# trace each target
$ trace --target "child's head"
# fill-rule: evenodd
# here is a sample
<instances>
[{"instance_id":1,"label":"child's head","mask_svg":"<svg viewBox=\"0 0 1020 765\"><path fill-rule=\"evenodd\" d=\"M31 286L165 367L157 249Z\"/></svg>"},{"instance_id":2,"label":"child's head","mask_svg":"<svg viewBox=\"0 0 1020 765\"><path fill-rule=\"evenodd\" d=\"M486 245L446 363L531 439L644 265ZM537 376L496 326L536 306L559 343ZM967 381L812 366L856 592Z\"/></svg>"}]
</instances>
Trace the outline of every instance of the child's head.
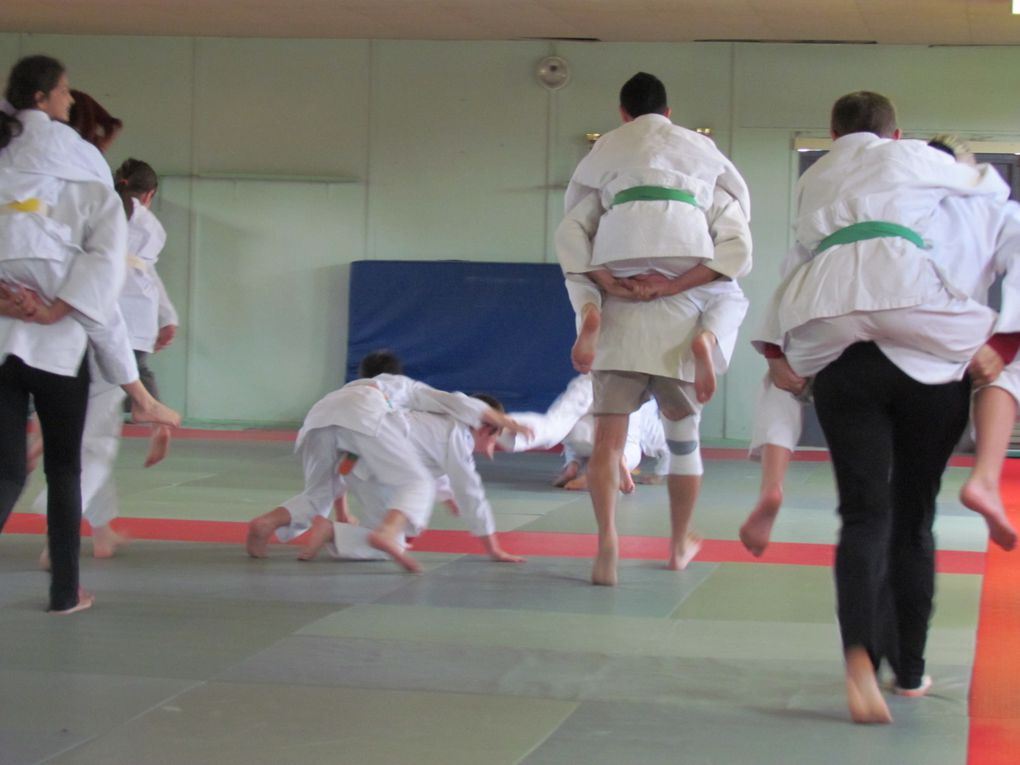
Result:
<instances>
[{"instance_id":1,"label":"child's head","mask_svg":"<svg viewBox=\"0 0 1020 765\"><path fill-rule=\"evenodd\" d=\"M871 133L884 138L899 138L899 130L897 126L895 108L888 98L878 93L867 91L857 91L843 96L836 101L832 108L830 122L832 137L837 138L854 133Z\"/></svg>"},{"instance_id":2,"label":"child's head","mask_svg":"<svg viewBox=\"0 0 1020 765\"><path fill-rule=\"evenodd\" d=\"M669 111L666 90L662 82L656 76L643 72L638 72L622 86L620 93L620 107L623 112L632 119L648 114L657 114L668 115Z\"/></svg>"},{"instance_id":3,"label":"child's head","mask_svg":"<svg viewBox=\"0 0 1020 765\"><path fill-rule=\"evenodd\" d=\"M150 165L140 160L129 158L123 162L114 174L114 185L115 189L122 199L128 219L132 216L134 208L133 200L138 199L140 203L148 207L158 188L158 176Z\"/></svg>"},{"instance_id":4,"label":"child's head","mask_svg":"<svg viewBox=\"0 0 1020 765\"><path fill-rule=\"evenodd\" d=\"M32 109L40 109L52 119L66 122L73 102L64 66L57 60L48 56L36 55L20 59L10 71L4 96L10 107L17 111ZM12 114L0 111L0 148L5 147L21 130L20 121Z\"/></svg>"},{"instance_id":5,"label":"child's head","mask_svg":"<svg viewBox=\"0 0 1020 765\"><path fill-rule=\"evenodd\" d=\"M390 374L399 375L403 373L402 364L397 354L388 349L381 349L366 354L359 363L359 377L364 378L371 378L381 374Z\"/></svg>"},{"instance_id":6,"label":"child's head","mask_svg":"<svg viewBox=\"0 0 1020 765\"><path fill-rule=\"evenodd\" d=\"M494 454L501 428L491 424L483 422L478 428L471 429L474 442L474 451L485 455L491 460ZM501 413L505 412L503 404L493 396L482 393L474 393L472 397L481 400L494 410Z\"/></svg>"},{"instance_id":7,"label":"child's head","mask_svg":"<svg viewBox=\"0 0 1020 765\"><path fill-rule=\"evenodd\" d=\"M119 133L123 126L122 120L114 117L100 104L88 94L77 90L71 90L74 99L68 122L85 140L91 143L104 153Z\"/></svg>"},{"instance_id":8,"label":"child's head","mask_svg":"<svg viewBox=\"0 0 1020 765\"><path fill-rule=\"evenodd\" d=\"M950 134L939 134L934 136L928 141L928 145L950 155L959 162L972 165L976 165L976 159L969 147L962 139L957 136Z\"/></svg>"}]
</instances>

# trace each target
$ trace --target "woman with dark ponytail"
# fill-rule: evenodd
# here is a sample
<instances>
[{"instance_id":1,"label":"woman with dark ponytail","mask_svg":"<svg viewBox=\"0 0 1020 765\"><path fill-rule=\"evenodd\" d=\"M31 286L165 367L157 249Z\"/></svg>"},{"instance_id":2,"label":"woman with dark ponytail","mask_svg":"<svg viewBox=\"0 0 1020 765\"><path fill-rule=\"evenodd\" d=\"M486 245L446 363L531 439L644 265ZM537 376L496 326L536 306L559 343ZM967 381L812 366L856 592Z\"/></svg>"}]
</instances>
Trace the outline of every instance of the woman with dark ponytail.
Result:
<instances>
[{"instance_id":1,"label":"woman with dark ponytail","mask_svg":"<svg viewBox=\"0 0 1020 765\"><path fill-rule=\"evenodd\" d=\"M72 100L64 66L48 56L32 56L18 62L9 75L4 113L0 120L0 277L14 282L0 302L0 530L6 522L26 482L26 430L29 396L34 399L46 445L44 463L49 492L47 507L49 548L52 567L49 608L54 613L71 613L92 606L92 598L78 583L81 504L81 441L90 377L84 353L91 338L82 324L90 322L110 335L112 314L119 316L116 301L124 278L127 231L120 198L113 192L109 170L98 151L65 125ZM177 424L179 417L146 394L133 368L134 380L120 379L126 388L137 386L155 405L136 408L136 418ZM42 288L53 284L61 268L64 275L51 293ZM135 365L129 354L130 367L123 362L121 370L127 376ZM41 298L30 291L39 288Z\"/></svg>"}]
</instances>

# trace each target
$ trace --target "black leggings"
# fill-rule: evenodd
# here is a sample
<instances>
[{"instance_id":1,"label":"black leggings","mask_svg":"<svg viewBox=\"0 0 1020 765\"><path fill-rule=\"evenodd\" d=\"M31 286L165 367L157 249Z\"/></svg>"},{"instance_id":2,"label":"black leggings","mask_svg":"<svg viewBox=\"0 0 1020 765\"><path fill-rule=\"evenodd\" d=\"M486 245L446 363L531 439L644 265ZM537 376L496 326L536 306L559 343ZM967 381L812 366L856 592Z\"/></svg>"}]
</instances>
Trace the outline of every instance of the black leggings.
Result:
<instances>
[{"instance_id":1,"label":"black leggings","mask_svg":"<svg viewBox=\"0 0 1020 765\"><path fill-rule=\"evenodd\" d=\"M970 380L934 385L918 383L895 366L873 343L857 343L815 377L814 404L831 453L837 485L842 526L836 554L835 573L840 627L844 648L865 647L877 668L882 658L888 659L902 688L919 687L925 667L924 655L934 593L935 545L932 533L936 498L945 466L968 420Z\"/></svg>"},{"instance_id":2,"label":"black leggings","mask_svg":"<svg viewBox=\"0 0 1020 765\"><path fill-rule=\"evenodd\" d=\"M64 610L77 604L81 511L81 448L89 386L88 364L83 360L75 377L54 374L29 367L17 356L8 356L0 367L0 532L9 517L25 485L27 475L26 456L26 437L29 397L34 399L44 441L44 467L48 488L48 540L52 571L50 591L50 610Z\"/></svg>"}]
</instances>

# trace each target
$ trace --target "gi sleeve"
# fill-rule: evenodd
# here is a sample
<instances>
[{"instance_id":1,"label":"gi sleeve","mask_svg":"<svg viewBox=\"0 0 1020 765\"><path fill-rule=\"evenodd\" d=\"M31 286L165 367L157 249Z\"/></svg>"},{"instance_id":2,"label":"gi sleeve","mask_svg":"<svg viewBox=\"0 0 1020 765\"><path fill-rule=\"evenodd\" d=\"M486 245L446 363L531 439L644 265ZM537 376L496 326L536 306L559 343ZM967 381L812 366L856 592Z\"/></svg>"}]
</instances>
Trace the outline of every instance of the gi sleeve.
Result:
<instances>
[{"instance_id":1,"label":"gi sleeve","mask_svg":"<svg viewBox=\"0 0 1020 765\"><path fill-rule=\"evenodd\" d=\"M459 507L462 518L471 534L477 537L488 536L495 533L495 523L491 507L485 495L483 484L475 466L473 454L473 440L469 432L462 426L454 426L450 432L445 468L453 498Z\"/></svg>"},{"instance_id":2,"label":"gi sleeve","mask_svg":"<svg viewBox=\"0 0 1020 765\"><path fill-rule=\"evenodd\" d=\"M712 205L706 213L709 230L714 246L714 252L712 260L704 262L706 266L730 279L736 279L750 272L752 263L752 243L748 217L737 200L722 189L716 187Z\"/></svg>"},{"instance_id":3,"label":"gi sleeve","mask_svg":"<svg viewBox=\"0 0 1020 765\"><path fill-rule=\"evenodd\" d=\"M56 297L63 300L80 313L98 323L110 320L126 276L127 224L120 198L113 191L98 184L93 184L94 198L88 202L89 209L81 211L88 217L80 252L74 257L66 278Z\"/></svg>"}]
</instances>

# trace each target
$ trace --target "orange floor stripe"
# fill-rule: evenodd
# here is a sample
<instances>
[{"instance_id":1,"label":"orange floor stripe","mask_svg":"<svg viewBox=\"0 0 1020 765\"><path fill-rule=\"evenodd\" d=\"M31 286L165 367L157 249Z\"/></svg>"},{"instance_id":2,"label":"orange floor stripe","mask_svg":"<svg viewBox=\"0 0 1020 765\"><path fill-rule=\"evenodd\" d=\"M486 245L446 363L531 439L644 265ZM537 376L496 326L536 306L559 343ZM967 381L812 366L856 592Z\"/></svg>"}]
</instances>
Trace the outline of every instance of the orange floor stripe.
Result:
<instances>
[{"instance_id":1,"label":"orange floor stripe","mask_svg":"<svg viewBox=\"0 0 1020 765\"><path fill-rule=\"evenodd\" d=\"M969 765L1015 765L1020 762L1020 638L1020 551L1008 553L990 544L988 551L981 600L977 641L970 694ZM1012 522L1020 526L1020 461L1007 462L1002 481L1003 496Z\"/></svg>"}]
</instances>

